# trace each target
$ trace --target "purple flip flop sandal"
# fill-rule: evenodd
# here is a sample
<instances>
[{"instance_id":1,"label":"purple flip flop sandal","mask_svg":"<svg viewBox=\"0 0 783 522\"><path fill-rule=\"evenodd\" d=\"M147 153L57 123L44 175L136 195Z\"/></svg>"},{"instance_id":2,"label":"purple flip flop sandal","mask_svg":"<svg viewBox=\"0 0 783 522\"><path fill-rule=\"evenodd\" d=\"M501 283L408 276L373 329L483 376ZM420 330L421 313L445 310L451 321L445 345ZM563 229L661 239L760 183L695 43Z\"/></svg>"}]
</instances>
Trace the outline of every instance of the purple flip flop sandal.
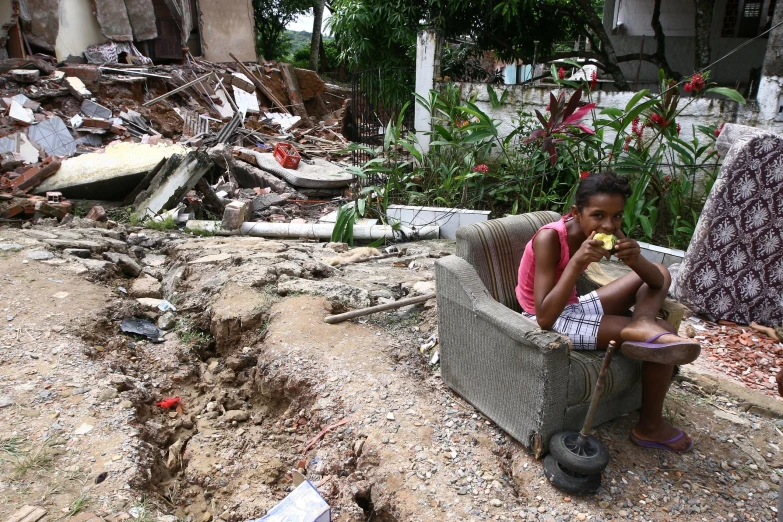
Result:
<instances>
[{"instance_id":1,"label":"purple flip flop sandal","mask_svg":"<svg viewBox=\"0 0 783 522\"><path fill-rule=\"evenodd\" d=\"M672 448L672 447L668 445L674 443L682 439L685 435L683 431L675 428L679 434L672 439L665 441L659 441L661 442L643 440L638 438L631 433L630 437L633 442L641 447L664 450L676 453L685 453L690 451L693 447L693 440L691 439L687 448L681 450Z\"/></svg>"},{"instance_id":2,"label":"purple flip flop sandal","mask_svg":"<svg viewBox=\"0 0 783 522\"><path fill-rule=\"evenodd\" d=\"M701 348L699 342L689 341L680 341L672 343L655 343L656 339L671 332L663 332L654 336L645 342L637 341L626 341L622 343L621 350L623 354L629 357L640 360L673 365L681 365L690 363L696 360L699 356Z\"/></svg>"}]
</instances>

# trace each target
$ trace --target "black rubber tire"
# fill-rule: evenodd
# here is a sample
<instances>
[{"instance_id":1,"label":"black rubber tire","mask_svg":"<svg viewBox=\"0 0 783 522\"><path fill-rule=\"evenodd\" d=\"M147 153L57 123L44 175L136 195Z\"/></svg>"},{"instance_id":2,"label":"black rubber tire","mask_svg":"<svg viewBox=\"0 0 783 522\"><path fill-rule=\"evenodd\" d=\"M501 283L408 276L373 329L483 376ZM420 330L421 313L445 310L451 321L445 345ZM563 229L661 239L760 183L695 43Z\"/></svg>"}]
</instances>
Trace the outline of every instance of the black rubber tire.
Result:
<instances>
[{"instance_id":1,"label":"black rubber tire","mask_svg":"<svg viewBox=\"0 0 783 522\"><path fill-rule=\"evenodd\" d=\"M586 475L568 470L555 460L554 455L548 454L544 460L544 472L546 477L552 485L561 490L570 494L577 495L582 495L595 493L600 488L601 482L601 474Z\"/></svg>"},{"instance_id":2,"label":"black rubber tire","mask_svg":"<svg viewBox=\"0 0 783 522\"><path fill-rule=\"evenodd\" d=\"M557 461L569 470L587 475L601 473L606 467L610 458L608 450L601 442L590 436L586 438L584 445L579 444L580 432L572 431L563 431L555 434L550 441L550 452Z\"/></svg>"}]
</instances>

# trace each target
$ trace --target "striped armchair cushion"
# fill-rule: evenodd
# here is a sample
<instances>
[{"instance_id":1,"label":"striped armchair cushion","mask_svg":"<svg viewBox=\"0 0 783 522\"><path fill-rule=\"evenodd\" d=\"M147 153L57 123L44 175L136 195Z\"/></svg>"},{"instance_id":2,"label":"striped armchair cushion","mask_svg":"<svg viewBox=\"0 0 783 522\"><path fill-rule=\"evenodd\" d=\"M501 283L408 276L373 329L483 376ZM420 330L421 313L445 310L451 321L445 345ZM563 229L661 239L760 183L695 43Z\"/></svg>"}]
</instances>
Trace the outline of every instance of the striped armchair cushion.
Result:
<instances>
[{"instance_id":1,"label":"striped armchair cushion","mask_svg":"<svg viewBox=\"0 0 783 522\"><path fill-rule=\"evenodd\" d=\"M495 300L518 312L521 310L516 298L515 291L519 266L526 245L539 228L560 218L556 212L541 211L491 220L461 227L457 231L457 241L456 254L470 263L476 270L483 283Z\"/></svg>"}]
</instances>

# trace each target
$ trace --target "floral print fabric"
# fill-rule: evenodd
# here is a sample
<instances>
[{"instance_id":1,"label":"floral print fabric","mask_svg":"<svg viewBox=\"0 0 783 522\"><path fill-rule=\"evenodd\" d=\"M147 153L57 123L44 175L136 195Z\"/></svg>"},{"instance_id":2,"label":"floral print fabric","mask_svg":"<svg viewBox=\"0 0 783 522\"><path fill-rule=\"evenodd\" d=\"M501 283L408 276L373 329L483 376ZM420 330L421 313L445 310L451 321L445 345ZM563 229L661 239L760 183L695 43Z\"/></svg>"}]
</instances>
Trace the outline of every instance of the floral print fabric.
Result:
<instances>
[{"instance_id":1,"label":"floral print fabric","mask_svg":"<svg viewBox=\"0 0 783 522\"><path fill-rule=\"evenodd\" d=\"M754 321L767 325L783 323L783 205L783 136L764 132L740 138L729 150L718 177L708 197L681 267L677 275L676 296L695 311L707 314L717 320L722 319L744 324Z\"/></svg>"}]
</instances>

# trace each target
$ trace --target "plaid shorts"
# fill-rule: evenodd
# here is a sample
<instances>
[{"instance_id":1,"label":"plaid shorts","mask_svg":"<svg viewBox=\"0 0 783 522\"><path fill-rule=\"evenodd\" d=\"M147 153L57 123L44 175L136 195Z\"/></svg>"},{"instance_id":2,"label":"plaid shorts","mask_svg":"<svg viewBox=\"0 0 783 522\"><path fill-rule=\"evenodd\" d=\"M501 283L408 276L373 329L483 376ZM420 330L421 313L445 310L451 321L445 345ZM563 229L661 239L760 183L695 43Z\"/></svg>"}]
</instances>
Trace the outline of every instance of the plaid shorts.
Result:
<instances>
[{"instance_id":1,"label":"plaid shorts","mask_svg":"<svg viewBox=\"0 0 783 522\"><path fill-rule=\"evenodd\" d=\"M597 337L601 319L604 314L603 308L597 293L594 291L578 298L580 302L567 305L551 329L567 336L572 340L574 350L595 350L597 346ZM522 311L523 315L535 321L536 316Z\"/></svg>"}]
</instances>

